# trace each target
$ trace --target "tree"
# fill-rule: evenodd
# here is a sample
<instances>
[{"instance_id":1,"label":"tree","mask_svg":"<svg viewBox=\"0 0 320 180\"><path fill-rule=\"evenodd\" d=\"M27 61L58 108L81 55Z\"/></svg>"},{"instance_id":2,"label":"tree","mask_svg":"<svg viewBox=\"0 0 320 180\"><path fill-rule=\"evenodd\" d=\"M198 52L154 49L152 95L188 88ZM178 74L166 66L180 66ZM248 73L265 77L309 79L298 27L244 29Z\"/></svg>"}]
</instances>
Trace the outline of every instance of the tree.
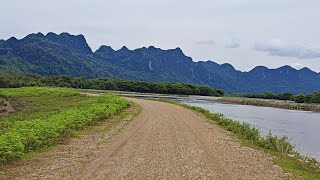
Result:
<instances>
[{"instance_id":1,"label":"tree","mask_svg":"<svg viewBox=\"0 0 320 180\"><path fill-rule=\"evenodd\" d=\"M304 103L305 101L305 95L301 94L296 96L292 99L296 102L299 103Z\"/></svg>"}]
</instances>

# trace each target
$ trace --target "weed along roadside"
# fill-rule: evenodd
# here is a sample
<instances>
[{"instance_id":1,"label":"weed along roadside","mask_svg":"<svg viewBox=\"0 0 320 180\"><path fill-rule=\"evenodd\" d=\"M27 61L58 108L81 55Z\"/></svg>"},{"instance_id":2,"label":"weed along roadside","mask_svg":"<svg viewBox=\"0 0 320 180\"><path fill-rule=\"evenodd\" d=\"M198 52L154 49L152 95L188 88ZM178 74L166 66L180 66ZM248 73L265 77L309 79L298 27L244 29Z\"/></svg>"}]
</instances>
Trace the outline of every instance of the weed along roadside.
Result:
<instances>
[{"instance_id":1,"label":"weed along roadside","mask_svg":"<svg viewBox=\"0 0 320 180\"><path fill-rule=\"evenodd\" d=\"M172 101L164 99L158 99L161 101L169 103L178 105L186 108L191 109L202 114L207 118L209 122L214 123L225 129L238 139L240 140L243 145L258 149L270 154L274 157L274 162L279 165L287 172L291 172L295 178L300 179L320 179L320 164L315 159L300 155L298 152L294 151L293 146L289 141L288 136L281 137L275 136L270 133L265 137L261 137L259 130L248 123L241 123L225 117L221 114L208 112L209 111L199 107L182 104Z\"/></svg>"},{"instance_id":2,"label":"weed along roadside","mask_svg":"<svg viewBox=\"0 0 320 180\"><path fill-rule=\"evenodd\" d=\"M129 106L129 101L113 95L105 95L94 97L85 96L74 90L69 89L38 87L33 87L29 88L0 89L0 97L4 97L11 100L18 109L18 111L7 116L0 117L0 164L9 163L22 158L29 153L38 151L39 149L54 145L62 139L69 138L73 131L86 128L86 126L95 124L96 122L105 120L117 114Z\"/></svg>"}]
</instances>

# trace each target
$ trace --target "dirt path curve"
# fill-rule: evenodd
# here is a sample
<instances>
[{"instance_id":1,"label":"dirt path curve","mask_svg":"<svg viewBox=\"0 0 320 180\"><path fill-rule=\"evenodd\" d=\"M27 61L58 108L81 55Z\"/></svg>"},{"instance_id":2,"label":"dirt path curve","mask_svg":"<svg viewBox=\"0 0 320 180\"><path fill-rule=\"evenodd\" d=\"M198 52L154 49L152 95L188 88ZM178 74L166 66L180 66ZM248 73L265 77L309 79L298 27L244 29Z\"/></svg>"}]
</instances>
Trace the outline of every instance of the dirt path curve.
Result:
<instances>
[{"instance_id":1,"label":"dirt path curve","mask_svg":"<svg viewBox=\"0 0 320 180\"><path fill-rule=\"evenodd\" d=\"M120 134L111 141L105 151L98 154L95 159L85 164L73 174L65 179L229 179L283 179L283 174L282 169L272 163L272 158L264 153L247 147L241 147L239 142L228 135L228 133L215 125L208 123L204 117L192 111L179 106L161 102L128 98L142 107L142 113Z\"/></svg>"}]
</instances>

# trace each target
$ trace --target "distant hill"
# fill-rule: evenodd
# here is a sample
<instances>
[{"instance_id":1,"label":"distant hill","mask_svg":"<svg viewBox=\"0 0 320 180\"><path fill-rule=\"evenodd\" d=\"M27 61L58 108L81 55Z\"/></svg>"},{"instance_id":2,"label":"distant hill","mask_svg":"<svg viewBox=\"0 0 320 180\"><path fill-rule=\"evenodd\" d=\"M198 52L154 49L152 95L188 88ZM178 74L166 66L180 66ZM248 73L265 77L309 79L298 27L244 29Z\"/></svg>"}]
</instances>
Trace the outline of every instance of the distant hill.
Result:
<instances>
[{"instance_id":1,"label":"distant hill","mask_svg":"<svg viewBox=\"0 0 320 180\"><path fill-rule=\"evenodd\" d=\"M206 85L223 89L229 92L242 93L258 93L267 92L280 93L288 91L295 93L310 93L320 89L320 74L312 71L307 68L297 70L289 66L285 66L275 69L271 69L261 66L256 67L248 72L243 72L236 70L231 64L218 64L212 61L204 61L194 62L191 57L186 56L180 48L164 50L152 46L131 50L124 46L119 50L114 50L109 46L102 45L97 51L93 52L88 45L84 36L80 35L75 36L67 33L62 33L58 35L54 33L49 33L45 35L38 33L36 34L31 34L20 40L13 37L7 40L0 40L0 73L30 74L51 75L63 75L82 76L90 78L99 77L115 77L125 79L130 79L148 81L171 82L179 82Z\"/></svg>"}]
</instances>

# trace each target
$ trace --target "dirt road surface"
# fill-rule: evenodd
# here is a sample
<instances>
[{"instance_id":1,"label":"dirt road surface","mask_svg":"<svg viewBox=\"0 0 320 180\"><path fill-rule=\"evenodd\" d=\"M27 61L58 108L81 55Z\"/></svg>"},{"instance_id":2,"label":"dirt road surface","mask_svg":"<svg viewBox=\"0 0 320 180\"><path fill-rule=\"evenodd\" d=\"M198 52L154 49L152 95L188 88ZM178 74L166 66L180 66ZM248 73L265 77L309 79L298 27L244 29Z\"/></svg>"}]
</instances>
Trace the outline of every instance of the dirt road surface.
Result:
<instances>
[{"instance_id":1,"label":"dirt road surface","mask_svg":"<svg viewBox=\"0 0 320 180\"><path fill-rule=\"evenodd\" d=\"M239 142L229 136L227 132L213 124L208 123L206 119L200 115L192 111L176 105L160 102L128 98L142 107L142 112L118 137L113 139L106 150L97 155L95 159L83 165L83 167L66 178L79 179L229 179L284 179L283 173L280 168L272 163L272 158L264 153L247 147L241 147Z\"/></svg>"},{"instance_id":2,"label":"dirt road surface","mask_svg":"<svg viewBox=\"0 0 320 180\"><path fill-rule=\"evenodd\" d=\"M283 179L285 175L279 167L273 164L272 157L260 151L250 148L241 146L239 142L225 131L216 125L208 122L205 117L191 110L176 105L155 101L127 98L141 106L142 112L136 117L131 114L137 114L140 110L136 105L125 111L132 116L124 118L114 118L94 127L82 136L71 139L68 143L59 145L45 152L38 154L34 157L11 165L0 167L0 179L72 179L76 180L109 179L222 179Z\"/></svg>"}]
</instances>

